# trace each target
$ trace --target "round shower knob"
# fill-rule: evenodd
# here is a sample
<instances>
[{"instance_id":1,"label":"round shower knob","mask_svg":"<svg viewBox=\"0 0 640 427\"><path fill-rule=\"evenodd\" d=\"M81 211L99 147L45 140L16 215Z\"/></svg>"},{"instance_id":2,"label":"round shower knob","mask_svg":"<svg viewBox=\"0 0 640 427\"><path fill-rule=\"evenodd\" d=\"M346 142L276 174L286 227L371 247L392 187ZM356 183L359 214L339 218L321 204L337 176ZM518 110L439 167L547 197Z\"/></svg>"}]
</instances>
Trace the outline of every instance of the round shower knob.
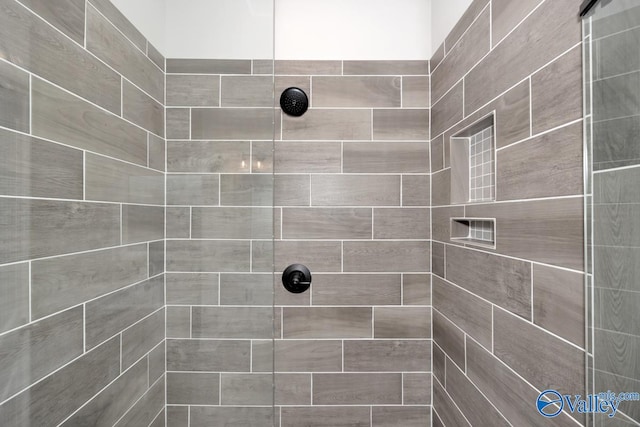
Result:
<instances>
[{"instance_id":1,"label":"round shower knob","mask_svg":"<svg viewBox=\"0 0 640 427\"><path fill-rule=\"evenodd\" d=\"M301 264L292 264L285 269L282 276L282 281L285 288L292 293L303 293L310 287L312 278L311 274L308 268Z\"/></svg>"}]
</instances>

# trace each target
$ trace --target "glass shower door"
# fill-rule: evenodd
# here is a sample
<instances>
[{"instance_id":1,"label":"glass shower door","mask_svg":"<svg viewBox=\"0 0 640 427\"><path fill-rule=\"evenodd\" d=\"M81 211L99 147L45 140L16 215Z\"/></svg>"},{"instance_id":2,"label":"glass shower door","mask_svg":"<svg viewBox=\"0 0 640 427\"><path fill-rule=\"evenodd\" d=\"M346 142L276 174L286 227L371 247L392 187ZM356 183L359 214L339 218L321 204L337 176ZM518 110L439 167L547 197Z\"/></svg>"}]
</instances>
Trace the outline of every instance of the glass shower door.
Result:
<instances>
[{"instance_id":1,"label":"glass shower door","mask_svg":"<svg viewBox=\"0 0 640 427\"><path fill-rule=\"evenodd\" d=\"M587 241L588 291L590 312L588 330L589 356L589 391L596 394L602 392L629 393L621 399L615 417L596 413L592 421L594 426L625 425L638 425L640 421L640 272L640 191L640 28L640 0L621 0L613 2L601 1L584 21L585 46L586 118L586 141Z\"/></svg>"}]
</instances>

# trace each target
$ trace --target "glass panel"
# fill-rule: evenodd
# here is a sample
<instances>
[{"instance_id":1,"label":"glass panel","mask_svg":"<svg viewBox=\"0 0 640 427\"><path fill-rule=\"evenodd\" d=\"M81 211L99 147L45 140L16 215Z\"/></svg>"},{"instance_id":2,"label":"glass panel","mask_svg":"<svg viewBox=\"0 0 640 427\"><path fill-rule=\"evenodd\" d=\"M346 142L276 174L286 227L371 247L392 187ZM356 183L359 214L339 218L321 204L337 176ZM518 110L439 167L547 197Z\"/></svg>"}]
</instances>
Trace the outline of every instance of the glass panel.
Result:
<instances>
[{"instance_id":1,"label":"glass panel","mask_svg":"<svg viewBox=\"0 0 640 427\"><path fill-rule=\"evenodd\" d=\"M273 263L273 137L281 113L274 109L273 44L274 0L169 0L146 2L123 0L63 0L54 2L5 0L0 10L0 426L154 425L207 425L268 426L280 420L274 412L273 340L281 315L274 312Z\"/></svg>"},{"instance_id":2,"label":"glass panel","mask_svg":"<svg viewBox=\"0 0 640 427\"><path fill-rule=\"evenodd\" d=\"M601 2L585 21L585 78L587 93L585 105L585 135L587 183L586 211L587 257L590 304L588 336L592 358L588 359L591 392L640 392L640 309L640 235L637 231L640 227L640 154L638 140L640 131L640 1ZM640 401L622 401L614 419L604 415L596 415L592 424L597 426L620 425L636 425L640 420Z\"/></svg>"}]
</instances>

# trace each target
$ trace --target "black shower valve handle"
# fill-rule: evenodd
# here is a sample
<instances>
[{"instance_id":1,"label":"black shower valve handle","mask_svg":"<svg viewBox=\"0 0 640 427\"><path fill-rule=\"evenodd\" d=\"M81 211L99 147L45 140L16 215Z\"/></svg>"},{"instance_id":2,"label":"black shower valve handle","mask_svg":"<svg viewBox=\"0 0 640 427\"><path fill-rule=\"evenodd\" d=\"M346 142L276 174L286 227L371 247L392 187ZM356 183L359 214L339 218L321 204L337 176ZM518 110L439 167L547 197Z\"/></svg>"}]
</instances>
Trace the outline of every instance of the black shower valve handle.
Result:
<instances>
[{"instance_id":1,"label":"black shower valve handle","mask_svg":"<svg viewBox=\"0 0 640 427\"><path fill-rule=\"evenodd\" d=\"M304 293L311 285L312 277L308 268L301 264L290 264L284 271L282 277L282 282L286 290L292 293Z\"/></svg>"}]
</instances>

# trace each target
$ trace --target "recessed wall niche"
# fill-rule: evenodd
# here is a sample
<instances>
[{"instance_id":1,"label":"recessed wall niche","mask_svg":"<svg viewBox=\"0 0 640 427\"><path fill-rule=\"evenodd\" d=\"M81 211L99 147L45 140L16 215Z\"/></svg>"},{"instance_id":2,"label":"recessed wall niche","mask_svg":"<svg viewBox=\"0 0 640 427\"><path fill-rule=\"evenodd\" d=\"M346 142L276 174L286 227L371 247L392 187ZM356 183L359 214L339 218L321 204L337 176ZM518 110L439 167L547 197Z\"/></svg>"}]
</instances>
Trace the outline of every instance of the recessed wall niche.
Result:
<instances>
[{"instance_id":1,"label":"recessed wall niche","mask_svg":"<svg viewBox=\"0 0 640 427\"><path fill-rule=\"evenodd\" d=\"M451 204L462 204L495 201L495 149L494 114L492 113L453 136L450 141L451 163Z\"/></svg>"}]
</instances>

